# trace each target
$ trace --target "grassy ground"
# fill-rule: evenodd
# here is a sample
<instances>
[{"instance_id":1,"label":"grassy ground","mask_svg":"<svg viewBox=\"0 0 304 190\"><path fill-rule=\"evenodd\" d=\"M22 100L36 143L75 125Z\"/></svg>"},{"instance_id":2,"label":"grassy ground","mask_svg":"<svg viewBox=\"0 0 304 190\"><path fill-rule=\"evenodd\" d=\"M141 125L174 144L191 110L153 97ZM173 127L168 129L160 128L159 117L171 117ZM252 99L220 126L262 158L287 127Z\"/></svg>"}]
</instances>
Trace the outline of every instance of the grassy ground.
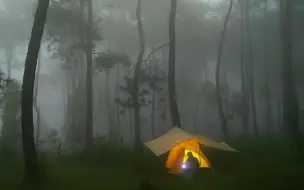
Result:
<instances>
[{"instance_id":1,"label":"grassy ground","mask_svg":"<svg viewBox=\"0 0 304 190\"><path fill-rule=\"evenodd\" d=\"M48 178L47 182L38 188L42 190L59 190L63 189L84 190L98 190L102 189L109 190L121 190L136 189L138 185L140 176L149 179L156 189L188 190L195 189L218 190L242 189L247 190L254 189L265 190L274 189L287 190L304 188L304 163L298 160L291 159L286 148L282 142L278 141L255 141L238 143L236 140L233 144L242 152L238 153L230 153L206 149L204 150L214 168L215 172L208 170L202 170L200 175L195 179L187 179L181 176L168 175L164 167L165 156L160 158L156 158L147 150L143 158L145 165L145 172L139 175L136 166L136 160L132 151L122 148L111 149L108 147L100 147L95 150L89 155L73 155L57 157L50 155L41 159L46 163ZM22 176L22 166L19 159L9 158L2 154L2 161L0 165L0 189L10 190L11 189L25 189L17 185Z\"/></svg>"}]
</instances>

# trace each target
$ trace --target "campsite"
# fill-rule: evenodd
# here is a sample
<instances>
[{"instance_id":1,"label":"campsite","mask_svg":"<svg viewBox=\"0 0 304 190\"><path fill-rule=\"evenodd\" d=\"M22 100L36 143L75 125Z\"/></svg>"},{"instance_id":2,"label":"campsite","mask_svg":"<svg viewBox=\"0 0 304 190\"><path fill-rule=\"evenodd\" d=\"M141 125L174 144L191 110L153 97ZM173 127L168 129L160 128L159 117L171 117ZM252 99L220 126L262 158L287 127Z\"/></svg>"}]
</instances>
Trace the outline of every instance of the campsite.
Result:
<instances>
[{"instance_id":1,"label":"campsite","mask_svg":"<svg viewBox=\"0 0 304 190\"><path fill-rule=\"evenodd\" d=\"M242 190L304 190L304 53L304 0L0 0L0 190Z\"/></svg>"},{"instance_id":2,"label":"campsite","mask_svg":"<svg viewBox=\"0 0 304 190\"><path fill-rule=\"evenodd\" d=\"M144 153L139 156L131 149L111 144L106 144L97 147L88 155L78 154L58 156L57 154L43 155L39 156L45 165L46 163L48 178L48 182L38 185L36 189L64 189L68 188L79 189L84 189L88 188L93 190L102 188L106 189L150 189L144 185L142 188L137 185L143 180L148 180L153 185L154 189L164 190L169 189L183 190L184 189L205 189L209 190L252 189L297 189L304 185L302 178L304 175L304 163L290 158L284 146L285 142L281 142L274 138L265 142L262 138L259 140L240 139L231 143L238 147L240 151L234 149L227 145L222 144L201 135L202 143L197 148L198 142L195 136L179 128L173 128L165 134L156 139L148 142L144 149ZM198 175L195 179L188 179L177 173L173 174L170 170L170 164L177 160L176 153L182 147L197 152L202 151L196 155L201 157L200 161L205 161ZM5 187L5 189L14 189L20 187L15 183L22 177L21 163L14 160L2 161L0 174L3 176L0 181L1 187ZM140 167L138 159L144 162ZM164 146L158 147L159 143ZM211 170L209 163L213 167ZM186 138L190 140L182 140ZM29 189L33 189L32 185Z\"/></svg>"}]
</instances>

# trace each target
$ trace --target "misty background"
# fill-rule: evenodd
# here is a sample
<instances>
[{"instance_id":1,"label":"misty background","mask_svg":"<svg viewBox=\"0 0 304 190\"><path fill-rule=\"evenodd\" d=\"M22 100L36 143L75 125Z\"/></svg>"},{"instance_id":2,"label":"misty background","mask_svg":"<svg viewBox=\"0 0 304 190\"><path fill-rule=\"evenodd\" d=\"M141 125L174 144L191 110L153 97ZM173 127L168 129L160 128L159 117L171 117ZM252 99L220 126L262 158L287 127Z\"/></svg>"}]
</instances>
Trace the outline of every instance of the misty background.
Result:
<instances>
[{"instance_id":1,"label":"misty background","mask_svg":"<svg viewBox=\"0 0 304 190\"><path fill-rule=\"evenodd\" d=\"M176 24L177 38L176 76L177 96L181 116L182 126L190 131L195 131L214 138L220 138L221 134L217 108L215 104L210 103L204 92L203 85L207 80L215 84L215 66L220 32L222 28L223 20L228 8L228 2L217 0L183 0L178 7ZM56 8L53 3L49 10L46 28L40 54L41 58L41 69L39 75L39 90L37 98L42 120L42 127L41 139L46 138L50 131L57 130L64 137L66 89L67 89L66 79L68 71L62 68L63 61L59 56L53 55L55 50L50 50L49 29L56 25ZM108 51L127 54L134 65L138 52L138 40L135 14L136 0L93 0L93 19L103 40L96 42L94 52L104 52ZM0 0L0 19L5 22L0 22L0 43L1 47L0 54L1 68L8 77L7 54L11 53L11 78L15 79L22 83L23 68L33 17L35 1L13 0ZM268 0L268 35L267 39L268 59L271 70L269 74L271 96L272 118L274 131L280 132L281 100L280 70L279 9L278 2ZM263 54L264 40L263 19L264 3L253 4L250 10L253 62L257 116L260 131L265 132L266 116L264 81L265 65ZM109 126L105 94L106 81L109 81L109 96L113 115L116 108L114 99L118 84L124 84L124 77L128 72L129 68L121 68L119 76L113 67L107 80L105 72L96 70L93 77L94 99L94 134L100 136L108 136ZM240 10L234 6L228 26L223 59L223 67L225 71L225 82L229 87L228 99L236 98L241 89L239 69L240 59L240 28L239 24L240 16ZM147 45L145 57L156 47L168 43L168 14L170 7L169 1L159 0L143 1L142 19ZM303 24L301 20L304 11L299 3L295 14L294 33L296 39L294 42L295 78L301 110L301 126L303 130L304 89L302 84L304 67L302 51L304 47ZM157 134L161 134L171 127L167 103L157 101L156 126ZM141 109L141 117L142 139L151 140L151 106L147 106ZM132 141L132 129L129 125L131 118L122 112L120 129L126 141ZM156 53L155 60L165 72L167 68L168 48L164 48ZM233 135L241 134L242 128L239 116L235 116L229 123L229 129ZM157 94L158 99L166 99L166 83L162 83L163 90ZM60 42L64 45L69 43L68 35L65 34L65 40ZM123 91L119 97L124 97Z\"/></svg>"}]
</instances>

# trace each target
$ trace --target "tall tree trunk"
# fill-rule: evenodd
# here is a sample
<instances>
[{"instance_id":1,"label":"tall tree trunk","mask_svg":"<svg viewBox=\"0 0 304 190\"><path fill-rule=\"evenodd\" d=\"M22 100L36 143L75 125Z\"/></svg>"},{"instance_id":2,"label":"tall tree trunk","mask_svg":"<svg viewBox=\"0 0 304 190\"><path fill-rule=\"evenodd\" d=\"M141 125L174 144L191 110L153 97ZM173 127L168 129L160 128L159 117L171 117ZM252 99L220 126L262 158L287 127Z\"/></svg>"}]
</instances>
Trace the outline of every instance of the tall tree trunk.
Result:
<instances>
[{"instance_id":1,"label":"tall tree trunk","mask_svg":"<svg viewBox=\"0 0 304 190\"><path fill-rule=\"evenodd\" d=\"M283 118L282 115L282 103L280 99L277 101L277 128L278 126L277 131L280 133L284 132L282 129L283 124L282 123Z\"/></svg>"},{"instance_id":2,"label":"tall tree trunk","mask_svg":"<svg viewBox=\"0 0 304 190\"><path fill-rule=\"evenodd\" d=\"M139 92L139 75L142 62L144 54L145 45L144 34L142 23L141 14L142 0L138 0L137 6L136 8L137 28L139 36L139 52L137 60L135 67L133 79L133 92L132 96L134 107L134 119L135 139L135 147L140 149L141 145L141 139L140 118L140 113Z\"/></svg>"},{"instance_id":3,"label":"tall tree trunk","mask_svg":"<svg viewBox=\"0 0 304 190\"><path fill-rule=\"evenodd\" d=\"M219 115L221 122L222 133L226 139L229 135L229 132L227 124L227 121L224 112L223 103L221 95L220 86L221 86L220 81L220 71L221 67L223 50L224 46L225 39L227 28L227 26L232 9L233 4L233 0L230 0L229 4L229 8L225 19L223 29L221 33L220 42L219 40L218 54L216 68L216 92L217 100Z\"/></svg>"},{"instance_id":4,"label":"tall tree trunk","mask_svg":"<svg viewBox=\"0 0 304 190\"><path fill-rule=\"evenodd\" d=\"M265 74L265 94L267 107L266 116L266 126L267 132L269 135L272 131L272 124L273 120L272 115L271 100L270 87L269 83L270 83L269 79L270 71L270 64L268 58L268 24L267 20L268 6L268 0L264 0L265 5L264 12L264 56Z\"/></svg>"},{"instance_id":5,"label":"tall tree trunk","mask_svg":"<svg viewBox=\"0 0 304 190\"><path fill-rule=\"evenodd\" d=\"M152 92L152 103L151 118L151 126L152 138L155 138L156 137L156 133L155 131L156 127L155 123L155 119L156 103L156 92L154 89Z\"/></svg>"},{"instance_id":6,"label":"tall tree trunk","mask_svg":"<svg viewBox=\"0 0 304 190\"><path fill-rule=\"evenodd\" d=\"M176 41L175 26L176 18L177 4L177 0L171 0L171 7L169 21L169 50L168 71L168 86L169 102L171 119L172 125L175 127L179 127L181 128L180 114L179 113L178 107L176 90L175 83L175 71Z\"/></svg>"},{"instance_id":7,"label":"tall tree trunk","mask_svg":"<svg viewBox=\"0 0 304 190\"><path fill-rule=\"evenodd\" d=\"M86 37L86 57L87 61L86 86L86 92L87 90L86 99L86 109L87 107L86 114L86 137L85 146L86 150L90 149L91 145L92 145L93 129L93 94L92 73L92 48L93 50L92 43L93 43L92 38L93 21L92 4L92 0L87 0L88 6L88 23Z\"/></svg>"},{"instance_id":8,"label":"tall tree trunk","mask_svg":"<svg viewBox=\"0 0 304 190\"><path fill-rule=\"evenodd\" d=\"M13 144L11 142L13 141L9 134L9 131L11 131L11 121L16 120L16 118L10 113L8 113L10 109L10 103L6 103L8 102L6 100L4 111L5 109L6 113L4 116L1 117L3 118L2 125L2 133L3 139L6 143L4 144L11 145ZM9 89L10 89L9 85L10 85L11 76L11 72L13 56L13 49L12 47L8 47L5 51L5 55L7 70L8 88ZM8 117L4 117L7 113ZM9 123L6 122L9 121ZM7 118L9 117L10 119Z\"/></svg>"},{"instance_id":9,"label":"tall tree trunk","mask_svg":"<svg viewBox=\"0 0 304 190\"><path fill-rule=\"evenodd\" d=\"M130 142L132 142L133 133L133 129L132 116L132 111L129 107L128 109L128 121L127 119L128 123L129 131Z\"/></svg>"},{"instance_id":10,"label":"tall tree trunk","mask_svg":"<svg viewBox=\"0 0 304 190\"><path fill-rule=\"evenodd\" d=\"M226 91L227 96L225 101L224 102L224 111L225 117L227 121L228 122L232 120L233 120L233 111L231 111L231 105L230 107L231 98L231 94L230 90L231 88L229 84L229 79L227 71L224 69L223 68L224 82L225 80L224 85L227 89L227 93Z\"/></svg>"},{"instance_id":11,"label":"tall tree trunk","mask_svg":"<svg viewBox=\"0 0 304 190\"><path fill-rule=\"evenodd\" d=\"M248 61L248 71L247 69L248 77L248 81L250 104L252 109L252 113L253 127L254 135L257 136L259 131L258 130L257 118L256 113L255 94L254 77L253 64L253 60L252 53L253 55L252 44L251 30L250 23L249 6L250 0L246 0L245 9L246 22L246 26L248 34L247 36L248 42L248 49L249 47L248 54L249 52Z\"/></svg>"},{"instance_id":12,"label":"tall tree trunk","mask_svg":"<svg viewBox=\"0 0 304 190\"><path fill-rule=\"evenodd\" d=\"M110 69L106 69L105 76L106 76L105 85L105 93L106 109L107 109L106 112L108 120L109 132L110 140L116 143L116 130L114 128L112 120L111 102L109 96L109 87L110 79L109 81L110 73Z\"/></svg>"},{"instance_id":13,"label":"tall tree trunk","mask_svg":"<svg viewBox=\"0 0 304 190\"><path fill-rule=\"evenodd\" d=\"M39 108L37 100L39 87L39 77L41 65L41 52L40 50L38 57L37 67L36 72L35 84L34 89L34 103L33 101L35 111L37 115L36 124L36 136L35 140L36 144L36 149L39 150L40 135L41 127L41 119L40 108Z\"/></svg>"},{"instance_id":14,"label":"tall tree trunk","mask_svg":"<svg viewBox=\"0 0 304 190\"><path fill-rule=\"evenodd\" d=\"M193 124L195 132L199 132L197 130L197 117L199 109L199 108L201 97L202 94L200 93L201 91L198 93L198 95L195 107L194 118Z\"/></svg>"},{"instance_id":15,"label":"tall tree trunk","mask_svg":"<svg viewBox=\"0 0 304 190\"><path fill-rule=\"evenodd\" d=\"M118 138L120 139L118 139L121 143L123 142L121 142L123 138L122 138L121 134L120 119L120 104L117 103L116 106L116 121L117 119L116 130L117 130L116 133ZM117 64L116 73L117 76L116 79L118 85L120 73L120 64ZM119 90L116 90L116 98L119 99Z\"/></svg>"},{"instance_id":16,"label":"tall tree trunk","mask_svg":"<svg viewBox=\"0 0 304 190\"><path fill-rule=\"evenodd\" d=\"M243 131L245 135L248 134L248 122L249 116L248 105L248 101L247 84L246 86L247 82L245 75L246 67L244 60L244 1L241 0L240 2L241 20L241 29L240 50L240 66L241 82L242 100L242 119Z\"/></svg>"},{"instance_id":17,"label":"tall tree trunk","mask_svg":"<svg viewBox=\"0 0 304 190\"><path fill-rule=\"evenodd\" d=\"M39 0L31 33L30 41L29 42L27 56L26 56L24 72L22 88L21 114L22 134L22 142L24 154L25 166L25 173L24 180L31 183L36 182L37 178L41 176L38 174L37 156L34 139L33 109L33 95L35 79L35 74L38 56L45 23L48 9L49 5L49 0Z\"/></svg>"},{"instance_id":18,"label":"tall tree trunk","mask_svg":"<svg viewBox=\"0 0 304 190\"><path fill-rule=\"evenodd\" d=\"M12 47L10 47L6 49L5 54L6 61L7 67L7 75L8 79L11 79L11 75L13 60L13 56L14 48Z\"/></svg>"},{"instance_id":19,"label":"tall tree trunk","mask_svg":"<svg viewBox=\"0 0 304 190\"><path fill-rule=\"evenodd\" d=\"M156 136L155 132L156 130L155 120L156 104L156 96L157 90L155 88L151 88L152 92L151 107L151 128L152 138L155 138ZM150 72L151 72L153 77L157 77L156 65L155 52L156 51L155 48L153 48L151 53L152 57L149 62L150 62L149 64ZM156 84L155 85L156 87Z\"/></svg>"},{"instance_id":20,"label":"tall tree trunk","mask_svg":"<svg viewBox=\"0 0 304 190\"><path fill-rule=\"evenodd\" d=\"M297 97L293 75L293 51L292 34L293 18L292 14L293 8L293 0L281 0L281 32L282 54L281 52L282 58L282 79L283 101L283 126L284 130L288 133L291 141L298 151L303 150L300 144L299 123L299 110Z\"/></svg>"},{"instance_id":21,"label":"tall tree trunk","mask_svg":"<svg viewBox=\"0 0 304 190\"><path fill-rule=\"evenodd\" d=\"M200 84L199 89L197 100L195 106L194 119L193 123L194 129L197 133L198 132L197 125L197 117L199 110L199 108L201 101L200 101L202 97L201 85ZM207 67L207 63L204 63L204 65L203 70L204 70L202 78L203 79L204 77L205 81L206 82L210 81L208 79Z\"/></svg>"}]
</instances>

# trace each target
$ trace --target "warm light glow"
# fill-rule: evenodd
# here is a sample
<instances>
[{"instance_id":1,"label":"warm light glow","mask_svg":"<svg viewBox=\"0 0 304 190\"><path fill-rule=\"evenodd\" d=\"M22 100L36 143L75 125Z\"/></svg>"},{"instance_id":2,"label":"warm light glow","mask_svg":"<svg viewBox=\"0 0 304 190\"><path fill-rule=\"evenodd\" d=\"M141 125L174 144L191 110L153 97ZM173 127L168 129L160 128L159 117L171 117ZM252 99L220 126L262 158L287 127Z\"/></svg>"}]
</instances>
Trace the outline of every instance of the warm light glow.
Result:
<instances>
[{"instance_id":1,"label":"warm light glow","mask_svg":"<svg viewBox=\"0 0 304 190\"><path fill-rule=\"evenodd\" d=\"M192 151L193 156L197 158L199 162L200 166L198 167L203 168L209 168L210 166L208 159L200 149L198 142L196 139L190 139L188 140L182 141L181 143L172 148L170 152L166 163L166 167L170 170L169 173L179 174L182 173L183 169L184 169L182 164L188 159L187 153Z\"/></svg>"},{"instance_id":2,"label":"warm light glow","mask_svg":"<svg viewBox=\"0 0 304 190\"><path fill-rule=\"evenodd\" d=\"M187 149L185 149L183 160L183 164L184 163L187 161L188 157L187 153L190 152L191 152L194 157L198 159L199 163L200 161L201 160L199 155L195 152L191 150Z\"/></svg>"}]
</instances>

